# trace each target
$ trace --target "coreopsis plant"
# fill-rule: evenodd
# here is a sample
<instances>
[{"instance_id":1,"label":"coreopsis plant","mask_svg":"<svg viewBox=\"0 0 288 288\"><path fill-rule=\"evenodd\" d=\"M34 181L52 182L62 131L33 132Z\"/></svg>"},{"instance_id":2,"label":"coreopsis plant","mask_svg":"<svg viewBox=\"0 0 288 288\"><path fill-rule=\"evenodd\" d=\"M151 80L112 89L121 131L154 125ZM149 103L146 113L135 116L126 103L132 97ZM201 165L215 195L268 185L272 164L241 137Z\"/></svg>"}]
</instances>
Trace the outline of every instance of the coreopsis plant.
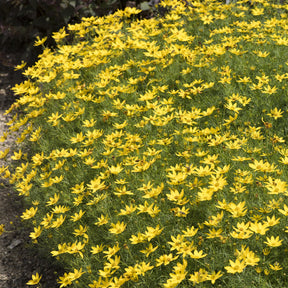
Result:
<instances>
[{"instance_id":1,"label":"coreopsis plant","mask_svg":"<svg viewBox=\"0 0 288 288\"><path fill-rule=\"evenodd\" d=\"M287 5L277 5L267 1L240 1L226 5L213 1L177 1L163 0L159 6L160 16L149 19L137 19L140 10L129 8L101 18L83 18L81 23L72 25L53 34L58 46L53 52L38 38L44 50L37 63L22 72L28 79L12 89L20 97L7 112L13 116L2 142L11 132L18 135L12 150L1 152L1 158L10 157L11 165L2 167L0 172L26 200L27 207L21 218L33 225L30 237L35 244L49 249L51 255L60 261L67 271L58 278L59 287L192 287L285 287L288 261L285 243L287 239L287 167L288 162L287 133L287 96L288 62L286 58L288 41L285 35L288 26ZM37 274L28 283L41 283L41 276Z\"/></svg>"}]
</instances>

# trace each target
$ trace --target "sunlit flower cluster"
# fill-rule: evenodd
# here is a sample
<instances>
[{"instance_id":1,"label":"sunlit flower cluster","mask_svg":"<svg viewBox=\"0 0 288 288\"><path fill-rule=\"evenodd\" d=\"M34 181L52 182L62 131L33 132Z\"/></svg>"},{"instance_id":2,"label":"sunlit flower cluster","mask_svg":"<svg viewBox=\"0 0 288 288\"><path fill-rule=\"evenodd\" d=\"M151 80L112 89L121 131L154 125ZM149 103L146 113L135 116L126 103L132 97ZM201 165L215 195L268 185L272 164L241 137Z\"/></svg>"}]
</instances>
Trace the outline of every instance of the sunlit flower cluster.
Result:
<instances>
[{"instance_id":1,"label":"sunlit flower cluster","mask_svg":"<svg viewBox=\"0 0 288 288\"><path fill-rule=\"evenodd\" d=\"M43 45L44 50L36 64L22 72L28 79L12 89L19 98L7 112L12 115L8 130L1 138L2 143L10 133L18 133L15 149L2 151L0 158L11 157L11 165L0 168L1 175L9 180L29 205L21 218L34 224L30 236L34 243L48 247L52 255L71 269L57 279L61 288L70 285L74 287L189 287L193 285L218 285L222 287L251 287L251 281L269 281L271 287L279 287L279 280L288 263L286 242L288 207L286 202L288 184L287 180L288 150L285 145L287 140L287 96L288 62L286 58L288 41L287 5L272 4L268 1L239 1L227 5L214 1L179 1L162 0L159 17L141 20L140 10L129 8L101 18L83 18L81 23L70 25L53 34L58 47L54 50L44 47L45 39L36 39L35 46ZM29 281L29 285L37 284L42 278L37 274ZM24 62L16 69L25 67Z\"/></svg>"}]
</instances>

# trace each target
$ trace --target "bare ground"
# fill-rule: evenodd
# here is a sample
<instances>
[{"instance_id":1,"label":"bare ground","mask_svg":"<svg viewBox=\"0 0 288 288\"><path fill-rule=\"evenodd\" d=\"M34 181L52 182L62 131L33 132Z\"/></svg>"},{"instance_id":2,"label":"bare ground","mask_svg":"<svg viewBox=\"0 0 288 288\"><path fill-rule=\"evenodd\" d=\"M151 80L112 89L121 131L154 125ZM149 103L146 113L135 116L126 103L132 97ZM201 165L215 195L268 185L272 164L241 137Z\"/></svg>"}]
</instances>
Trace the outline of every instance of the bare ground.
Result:
<instances>
[{"instance_id":1,"label":"bare ground","mask_svg":"<svg viewBox=\"0 0 288 288\"><path fill-rule=\"evenodd\" d=\"M61 268L57 267L50 256L44 251L37 250L37 245L32 245L29 237L30 229L24 225L20 217L24 209L25 210L23 201L12 188L8 181L0 179L0 224L4 224L6 232L0 236L0 288L17 288L36 287L25 285L31 279L31 275L37 273L44 275L40 283L37 287L46 288L54 288L58 287L56 280L59 276L55 271L58 271L62 275ZM15 83L19 83L23 80L20 74L15 72L13 67L21 62L21 54L9 54L0 52L0 137L5 129L5 123L7 120L7 116L4 116L4 112L13 102L13 94L11 90ZM0 150L3 150L9 146L9 140L7 144L0 143ZM0 167L4 164L2 160Z\"/></svg>"}]
</instances>

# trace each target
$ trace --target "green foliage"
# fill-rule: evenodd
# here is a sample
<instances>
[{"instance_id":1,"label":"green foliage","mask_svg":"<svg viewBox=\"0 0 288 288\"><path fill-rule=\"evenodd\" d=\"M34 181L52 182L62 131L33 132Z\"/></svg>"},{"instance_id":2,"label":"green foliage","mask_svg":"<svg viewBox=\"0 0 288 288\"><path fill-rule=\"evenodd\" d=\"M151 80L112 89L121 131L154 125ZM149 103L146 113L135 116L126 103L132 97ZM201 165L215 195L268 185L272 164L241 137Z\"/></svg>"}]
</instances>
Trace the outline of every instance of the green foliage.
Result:
<instances>
[{"instance_id":1,"label":"green foliage","mask_svg":"<svg viewBox=\"0 0 288 288\"><path fill-rule=\"evenodd\" d=\"M268 1L254 1L253 6L245 0L225 6L216 1L194 1L192 7L185 2L165 0L160 4L167 12L163 17L148 19L136 19L141 10L129 8L104 17L87 17L52 34L58 46L53 50L45 46L45 39L38 38L35 44L44 48L36 65L24 69L27 80L12 89L20 97L7 112L14 116L2 141L14 132L18 132L15 149L1 152L0 157L11 159L11 165L0 167L0 172L26 200L27 208L21 217L33 226L30 236L35 244L46 248L68 271L58 279L60 287L166 287L242 287L285 287L288 262L286 244L287 240L288 192L287 103L288 63L285 58L288 44L287 31L287 6L272 4ZM28 283L37 285L41 276L36 273ZM15 68L20 69L26 67L23 62Z\"/></svg>"}]
</instances>

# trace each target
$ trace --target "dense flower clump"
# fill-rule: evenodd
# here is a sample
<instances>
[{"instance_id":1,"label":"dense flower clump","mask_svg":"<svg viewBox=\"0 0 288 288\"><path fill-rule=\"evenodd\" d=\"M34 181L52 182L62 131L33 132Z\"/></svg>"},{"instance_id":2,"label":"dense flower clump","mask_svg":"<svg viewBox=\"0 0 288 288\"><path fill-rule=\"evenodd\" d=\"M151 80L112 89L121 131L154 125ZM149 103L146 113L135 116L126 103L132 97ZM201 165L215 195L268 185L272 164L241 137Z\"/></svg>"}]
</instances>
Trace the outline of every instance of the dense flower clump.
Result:
<instances>
[{"instance_id":1,"label":"dense flower clump","mask_svg":"<svg viewBox=\"0 0 288 288\"><path fill-rule=\"evenodd\" d=\"M38 245L46 245L51 252L67 269L67 273L58 277L59 286L88 287L190 287L194 285L202 287L257 287L261 284L278 285L285 283L288 262L286 245L287 237L288 196L287 99L288 62L286 58L288 41L288 6L272 4L268 1L241 1L227 6L215 1L198 1L188 2L164 0L161 4L164 15L150 19L137 19L140 10L129 8L101 18L84 18L81 23L68 26L53 35L58 45L54 51L44 46L45 39L37 39L35 45L43 45L44 50L37 63L22 72L28 79L12 89L20 97L7 112L14 116L1 140L5 141L7 135L15 132L19 133L16 149L1 151L1 158L11 156L11 165L2 167L0 172L30 204L22 216L23 220L29 220L34 227L29 237ZM36 285L42 277L37 274L27 284ZM25 62L16 68L24 68Z\"/></svg>"}]
</instances>

